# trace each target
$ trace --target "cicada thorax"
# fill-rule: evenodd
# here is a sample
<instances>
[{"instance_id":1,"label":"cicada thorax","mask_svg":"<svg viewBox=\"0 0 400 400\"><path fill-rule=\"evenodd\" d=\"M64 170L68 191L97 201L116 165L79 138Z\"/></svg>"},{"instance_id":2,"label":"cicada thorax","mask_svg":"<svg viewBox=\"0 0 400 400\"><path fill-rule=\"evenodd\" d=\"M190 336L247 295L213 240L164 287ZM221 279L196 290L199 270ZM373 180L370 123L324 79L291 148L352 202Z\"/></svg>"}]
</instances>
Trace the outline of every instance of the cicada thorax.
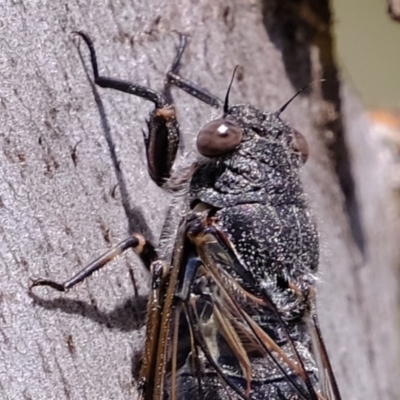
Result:
<instances>
[{"instance_id":1,"label":"cicada thorax","mask_svg":"<svg viewBox=\"0 0 400 400\"><path fill-rule=\"evenodd\" d=\"M235 150L214 158L204 158L198 161L196 170L191 181L189 193L191 203L203 202L213 207L215 224L228 236L248 270L261 287L284 291L292 283L302 291L313 285L319 257L318 234L309 212L299 174L299 170L303 163L305 152L300 150L298 144L299 133L293 130L274 113L264 113L248 105L231 107L226 118L238 125L244 134L242 140Z\"/></svg>"}]
</instances>

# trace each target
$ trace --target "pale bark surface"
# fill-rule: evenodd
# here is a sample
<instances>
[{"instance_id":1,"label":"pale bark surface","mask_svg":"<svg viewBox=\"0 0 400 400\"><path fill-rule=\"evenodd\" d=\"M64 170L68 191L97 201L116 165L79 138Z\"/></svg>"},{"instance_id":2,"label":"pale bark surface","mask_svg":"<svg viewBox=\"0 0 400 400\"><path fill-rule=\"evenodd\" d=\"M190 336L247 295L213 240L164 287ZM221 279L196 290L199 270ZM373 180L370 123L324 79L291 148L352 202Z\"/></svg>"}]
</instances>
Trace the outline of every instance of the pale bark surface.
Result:
<instances>
[{"instance_id":1,"label":"pale bark surface","mask_svg":"<svg viewBox=\"0 0 400 400\"><path fill-rule=\"evenodd\" d=\"M344 399L398 399L397 290L398 236L378 144L370 134L368 120L354 97L341 91L334 60L326 1L306 2L293 7L291 1L193 1L94 1L88 2L4 1L0 4L0 104L2 129L0 135L0 222L0 398L5 399L136 399L136 384L132 376L145 333L143 316L149 280L133 256L122 257L88 281L64 296L38 287L36 299L28 295L29 278L46 277L63 281L113 244L124 238L129 230L143 228L142 217L146 220L156 241L167 210L168 198L149 180L141 131L152 104L140 99L110 90L97 89L98 97L91 87L87 48L80 46L83 61L70 32L85 29L94 41L102 74L127 79L159 90L173 57L177 39L173 29L190 34L191 40L181 72L222 98L235 65L243 65L243 72L232 88L232 102L249 103L266 110L275 110L303 85L323 77L328 79L322 92L316 84L310 94L298 97L283 116L310 141L311 157L304 169L304 180L321 234L321 275L318 306L323 333ZM193 149L195 134L215 113L212 109L176 90L176 98L186 149ZM140 291L137 299L129 270L133 270Z\"/></svg>"}]
</instances>

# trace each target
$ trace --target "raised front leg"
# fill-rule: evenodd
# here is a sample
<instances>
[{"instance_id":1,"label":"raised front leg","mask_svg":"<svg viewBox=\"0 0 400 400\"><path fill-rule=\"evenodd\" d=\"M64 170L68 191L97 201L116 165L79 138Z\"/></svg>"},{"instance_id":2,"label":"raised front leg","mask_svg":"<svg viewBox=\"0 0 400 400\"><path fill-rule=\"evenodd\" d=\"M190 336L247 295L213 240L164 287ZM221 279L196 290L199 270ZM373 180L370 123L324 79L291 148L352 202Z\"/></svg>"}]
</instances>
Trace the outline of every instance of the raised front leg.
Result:
<instances>
[{"instance_id":1,"label":"raised front leg","mask_svg":"<svg viewBox=\"0 0 400 400\"><path fill-rule=\"evenodd\" d=\"M163 91L158 93L149 88L126 81L108 77L100 76L98 70L97 58L93 43L89 37L83 32L74 32L81 37L89 48L91 61L95 83L104 88L110 88L130 94L141 97L154 103L156 108L151 112L148 120L147 120L148 132L144 132L144 138L149 172L151 177L158 186L162 186L168 180L171 175L171 170L174 163L179 145L180 135L173 99L170 90L171 86L176 86L209 105L216 108L221 108L223 105L223 101L194 83L180 76L179 72L182 56L187 44L187 38L184 34L179 34L180 42L171 68L167 75Z\"/></svg>"},{"instance_id":2,"label":"raised front leg","mask_svg":"<svg viewBox=\"0 0 400 400\"><path fill-rule=\"evenodd\" d=\"M130 94L141 97L154 103L156 108L151 112L147 122L148 128L148 132L144 134L149 173L151 177L158 186L162 186L170 176L172 167L174 162L179 145L179 129L174 106L169 90L169 83L167 83L162 93L158 93L149 88L126 81L108 77L100 76L98 71L97 58L93 43L89 37L83 32L74 32L82 38L89 48L91 61L95 83L104 88L110 88Z\"/></svg>"},{"instance_id":3,"label":"raised front leg","mask_svg":"<svg viewBox=\"0 0 400 400\"><path fill-rule=\"evenodd\" d=\"M177 53L170 71L167 74L167 82L169 85L173 85L183 90L194 97L207 104L215 108L221 108L223 105L223 101L219 98L211 94L207 90L188 80L179 75L179 71L181 64L181 60L182 56L187 44L187 37L179 32L180 41Z\"/></svg>"}]
</instances>

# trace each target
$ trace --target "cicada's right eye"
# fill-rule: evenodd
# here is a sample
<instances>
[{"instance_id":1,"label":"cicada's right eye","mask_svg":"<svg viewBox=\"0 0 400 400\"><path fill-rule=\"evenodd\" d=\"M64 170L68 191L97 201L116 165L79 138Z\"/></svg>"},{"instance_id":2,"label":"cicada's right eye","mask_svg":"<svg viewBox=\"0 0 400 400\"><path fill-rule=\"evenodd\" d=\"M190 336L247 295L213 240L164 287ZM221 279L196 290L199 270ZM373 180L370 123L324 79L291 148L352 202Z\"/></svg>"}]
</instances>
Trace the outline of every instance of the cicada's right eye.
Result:
<instances>
[{"instance_id":1,"label":"cicada's right eye","mask_svg":"<svg viewBox=\"0 0 400 400\"><path fill-rule=\"evenodd\" d=\"M236 148L241 142L243 135L241 128L233 122L225 119L217 119L206 124L200 131L197 138L197 146L198 150L203 156L210 157L219 156Z\"/></svg>"},{"instance_id":2,"label":"cicada's right eye","mask_svg":"<svg viewBox=\"0 0 400 400\"><path fill-rule=\"evenodd\" d=\"M309 154L309 149L308 144L303 134L302 134L298 131L292 128L292 136L293 144L296 149L300 154L303 164L305 164L308 158Z\"/></svg>"}]
</instances>

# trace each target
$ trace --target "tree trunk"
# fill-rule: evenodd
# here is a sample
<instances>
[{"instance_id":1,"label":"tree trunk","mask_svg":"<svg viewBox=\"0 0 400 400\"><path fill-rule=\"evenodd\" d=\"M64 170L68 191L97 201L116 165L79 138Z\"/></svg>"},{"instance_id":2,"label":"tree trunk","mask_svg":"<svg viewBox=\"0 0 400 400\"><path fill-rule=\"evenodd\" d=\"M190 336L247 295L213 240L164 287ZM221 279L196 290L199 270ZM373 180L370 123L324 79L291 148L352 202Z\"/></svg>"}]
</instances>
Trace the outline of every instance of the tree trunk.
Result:
<instances>
[{"instance_id":1,"label":"tree trunk","mask_svg":"<svg viewBox=\"0 0 400 400\"><path fill-rule=\"evenodd\" d=\"M320 233L321 253L318 305L322 329L343 399L397 399L397 266L399 258L392 196L385 182L386 171L378 141L370 134L369 123L356 98L343 89L335 62L328 0L223 1L115 2L50 2L20 1L1 3L2 27L0 31L0 104L2 124L0 161L3 178L0 193L1 240L0 245L0 349L0 397L6 399L131 399L137 397L137 381L133 378L145 334L144 315L149 279L134 256L123 256L92 278L64 296L42 288L29 295L30 278L45 277L62 282L134 229L143 230L157 240L167 212L167 198L148 177L141 130L146 128L145 120L152 105L140 98L91 86L92 74L86 48L70 32L84 29L94 41L102 75L130 80L159 90L173 58L177 41L175 30L190 34L190 44L184 57L181 73L223 98L236 63L244 68L232 87L231 103L250 103L267 111L276 110L305 84L316 82L284 112L284 118L308 138L311 155L302 175ZM208 106L177 90L175 96L186 150L192 150L197 130L215 114Z\"/></svg>"}]
</instances>

